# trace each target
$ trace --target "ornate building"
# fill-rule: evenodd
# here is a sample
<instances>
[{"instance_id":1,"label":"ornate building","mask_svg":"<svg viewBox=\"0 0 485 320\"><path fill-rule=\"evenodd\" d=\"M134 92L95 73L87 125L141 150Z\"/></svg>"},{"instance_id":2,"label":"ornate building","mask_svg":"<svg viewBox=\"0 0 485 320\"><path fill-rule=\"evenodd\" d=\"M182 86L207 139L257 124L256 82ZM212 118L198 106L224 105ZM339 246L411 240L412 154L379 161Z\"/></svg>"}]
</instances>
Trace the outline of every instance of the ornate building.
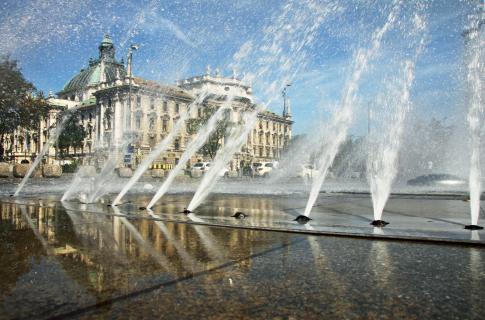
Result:
<instances>
[{"instance_id":1,"label":"ornate building","mask_svg":"<svg viewBox=\"0 0 485 320\"><path fill-rule=\"evenodd\" d=\"M112 147L129 143L128 153L125 157L125 164L134 166L172 131L183 114L188 113L188 118L198 118L201 114L201 108L209 106L219 107L226 101L230 101L231 121L237 122L242 112L255 107L251 87L244 83L234 75L227 77L221 76L218 70L212 75L209 67L204 75L178 81L175 85L163 84L133 76L131 70L131 52L128 57L128 65L125 69L123 61L117 61L115 57L115 46L107 34L99 46L99 59L90 59L88 67L73 77L55 97L51 96L48 101L53 105L80 109L81 121L88 134L81 148L77 150L77 155L89 161L90 157L100 152L106 152ZM282 116L267 111L260 114L257 125L248 138L247 143L235 157L231 167L237 166L235 159L247 161L261 160L270 161L278 158L290 140L292 123L289 102L285 99L285 110ZM170 166L177 162L191 138L184 122L167 152L157 160L157 164ZM202 155L196 155L192 161L203 160Z\"/></svg>"}]
</instances>

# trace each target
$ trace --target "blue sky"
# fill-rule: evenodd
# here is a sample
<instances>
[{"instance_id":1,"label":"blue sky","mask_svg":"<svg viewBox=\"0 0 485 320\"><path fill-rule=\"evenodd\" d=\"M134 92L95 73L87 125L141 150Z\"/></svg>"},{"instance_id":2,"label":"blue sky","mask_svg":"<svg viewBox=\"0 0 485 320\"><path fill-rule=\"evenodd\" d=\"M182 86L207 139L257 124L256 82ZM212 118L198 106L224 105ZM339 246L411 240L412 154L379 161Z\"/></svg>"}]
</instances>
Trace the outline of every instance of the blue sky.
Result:
<instances>
[{"instance_id":1,"label":"blue sky","mask_svg":"<svg viewBox=\"0 0 485 320\"><path fill-rule=\"evenodd\" d=\"M269 34L268 28L282 22L278 20L285 8L286 1L242 0L191 0L149 1L115 0L99 1L42 0L20 1L7 0L0 4L0 33L5 40L0 44L0 54L9 54L19 61L25 76L43 91L59 91L69 79L86 66L90 57L97 57L97 47L104 33L109 33L116 44L118 60L125 55L130 42L140 44L140 50L135 54L134 73L142 77L172 84L178 79L204 73L205 65L211 65L213 70L218 66L226 76L232 72L229 67L234 61L234 56L244 44L250 42L256 46L240 65L251 67L254 60L269 53L260 53L257 48ZM305 0L324 10L335 4L313 34L314 38L304 49L304 56L294 59L292 67L296 70L289 92L292 100L295 133L305 133L326 119L338 103L343 88L349 76L355 49L369 46L369 39L374 30L382 24L392 5L392 1L319 1ZM427 117L458 119L462 113L464 101L463 40L461 34L466 27L468 15L480 1L441 0L428 2L424 11L427 23L427 47L417 62L412 98L415 112ZM384 37L381 52L371 63L369 70L362 80L359 100L364 107L372 100L386 78L392 75L397 61L406 57L406 43L410 40L398 28L405 30L414 9L404 6L395 29ZM353 135L364 135L366 128L366 108L355 108L356 121L351 131ZM254 81L255 95L262 97L264 89L257 84L273 81L272 77L281 77L284 72L267 72L265 82ZM269 107L272 111L281 112L282 106L281 98L277 97ZM302 11L299 18L304 21L315 19L311 12ZM289 49L285 57L292 61L294 53ZM304 5L305 1L293 1L295 8ZM292 21L295 10L284 18ZM281 71L276 63L271 68Z\"/></svg>"}]
</instances>

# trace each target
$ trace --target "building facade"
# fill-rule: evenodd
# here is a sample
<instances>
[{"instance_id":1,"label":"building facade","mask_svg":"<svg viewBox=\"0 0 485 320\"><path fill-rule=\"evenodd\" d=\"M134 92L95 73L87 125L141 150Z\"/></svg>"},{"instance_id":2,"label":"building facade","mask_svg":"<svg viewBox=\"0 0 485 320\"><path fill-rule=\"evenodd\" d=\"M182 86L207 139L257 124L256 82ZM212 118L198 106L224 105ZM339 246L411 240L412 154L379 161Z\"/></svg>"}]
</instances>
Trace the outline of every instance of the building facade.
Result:
<instances>
[{"instance_id":1,"label":"building facade","mask_svg":"<svg viewBox=\"0 0 485 320\"><path fill-rule=\"evenodd\" d=\"M230 77L223 77L217 69L213 75L209 67L203 75L177 81L175 85L163 84L132 76L130 57L126 68L124 62L116 60L114 43L107 34L98 47L99 55L98 59L90 59L87 67L74 76L56 96L49 96L49 103L70 109L76 108L81 113L80 120L88 134L81 148L72 151L72 155L80 157L89 162L100 154L109 152L114 147L128 146L124 160L125 166L136 166L154 147L176 129L176 134L167 151L155 162L162 166L169 167L177 163L192 137L188 132L186 120L200 117L203 108L210 107L218 108L230 102L230 122L237 123L241 118L241 114L256 107L253 101L252 88L239 79L234 74ZM290 141L292 124L289 102L285 97L285 109L282 116L266 111L259 114L257 125L251 132L246 144L235 156L230 169L238 168L242 162L247 163L254 161L272 161L278 159ZM197 153L190 161L210 160Z\"/></svg>"}]
</instances>

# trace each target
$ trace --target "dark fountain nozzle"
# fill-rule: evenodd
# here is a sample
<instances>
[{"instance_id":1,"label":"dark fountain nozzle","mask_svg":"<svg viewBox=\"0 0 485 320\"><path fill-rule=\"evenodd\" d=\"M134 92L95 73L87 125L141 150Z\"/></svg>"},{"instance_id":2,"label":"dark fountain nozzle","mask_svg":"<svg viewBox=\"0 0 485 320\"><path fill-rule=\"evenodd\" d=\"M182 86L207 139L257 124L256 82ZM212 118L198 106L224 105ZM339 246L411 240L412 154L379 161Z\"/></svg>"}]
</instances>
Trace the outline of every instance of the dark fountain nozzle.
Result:
<instances>
[{"instance_id":1,"label":"dark fountain nozzle","mask_svg":"<svg viewBox=\"0 0 485 320\"><path fill-rule=\"evenodd\" d=\"M138 208L140 209L138 210L146 210L147 208L142 206Z\"/></svg>"},{"instance_id":2,"label":"dark fountain nozzle","mask_svg":"<svg viewBox=\"0 0 485 320\"><path fill-rule=\"evenodd\" d=\"M296 217L293 221L297 221L300 224L304 224L308 223L312 219L304 215L300 215Z\"/></svg>"},{"instance_id":3,"label":"dark fountain nozzle","mask_svg":"<svg viewBox=\"0 0 485 320\"><path fill-rule=\"evenodd\" d=\"M236 211L234 215L231 216L237 219L243 219L247 217L248 215L242 212L238 211L237 212Z\"/></svg>"},{"instance_id":4,"label":"dark fountain nozzle","mask_svg":"<svg viewBox=\"0 0 485 320\"><path fill-rule=\"evenodd\" d=\"M380 227L380 228L384 227L390 223L383 220L375 220L370 223L370 224L374 226L375 227Z\"/></svg>"},{"instance_id":5,"label":"dark fountain nozzle","mask_svg":"<svg viewBox=\"0 0 485 320\"><path fill-rule=\"evenodd\" d=\"M182 213L187 214L194 213L186 208L184 208L184 211L183 209Z\"/></svg>"},{"instance_id":6,"label":"dark fountain nozzle","mask_svg":"<svg viewBox=\"0 0 485 320\"><path fill-rule=\"evenodd\" d=\"M481 226L475 225L466 225L464 228L468 230L480 230L485 229Z\"/></svg>"}]
</instances>

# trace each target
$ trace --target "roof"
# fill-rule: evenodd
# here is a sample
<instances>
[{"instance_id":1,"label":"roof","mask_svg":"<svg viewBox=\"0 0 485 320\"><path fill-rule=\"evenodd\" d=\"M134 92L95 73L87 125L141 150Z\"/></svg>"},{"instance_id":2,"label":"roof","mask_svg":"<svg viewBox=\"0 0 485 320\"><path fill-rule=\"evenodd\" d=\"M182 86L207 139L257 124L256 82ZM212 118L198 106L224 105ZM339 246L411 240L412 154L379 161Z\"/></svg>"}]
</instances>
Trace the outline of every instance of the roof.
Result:
<instances>
[{"instance_id":1,"label":"roof","mask_svg":"<svg viewBox=\"0 0 485 320\"><path fill-rule=\"evenodd\" d=\"M137 77L134 77L134 83L138 85L147 89L149 89L161 92L171 95L176 96L183 98L192 99L194 98L189 92L179 87L175 86L167 85L158 83L158 82L152 80L148 80Z\"/></svg>"},{"instance_id":2,"label":"roof","mask_svg":"<svg viewBox=\"0 0 485 320\"><path fill-rule=\"evenodd\" d=\"M99 60L97 60L90 64L90 65L87 69L83 69L68 82L60 93L67 93L73 91L83 90L87 87L99 84L101 77L101 64ZM104 70L105 78L104 76L106 82L111 82L116 80L117 70L121 79L125 77L126 73L124 66L121 64L110 62L105 62Z\"/></svg>"}]
</instances>

